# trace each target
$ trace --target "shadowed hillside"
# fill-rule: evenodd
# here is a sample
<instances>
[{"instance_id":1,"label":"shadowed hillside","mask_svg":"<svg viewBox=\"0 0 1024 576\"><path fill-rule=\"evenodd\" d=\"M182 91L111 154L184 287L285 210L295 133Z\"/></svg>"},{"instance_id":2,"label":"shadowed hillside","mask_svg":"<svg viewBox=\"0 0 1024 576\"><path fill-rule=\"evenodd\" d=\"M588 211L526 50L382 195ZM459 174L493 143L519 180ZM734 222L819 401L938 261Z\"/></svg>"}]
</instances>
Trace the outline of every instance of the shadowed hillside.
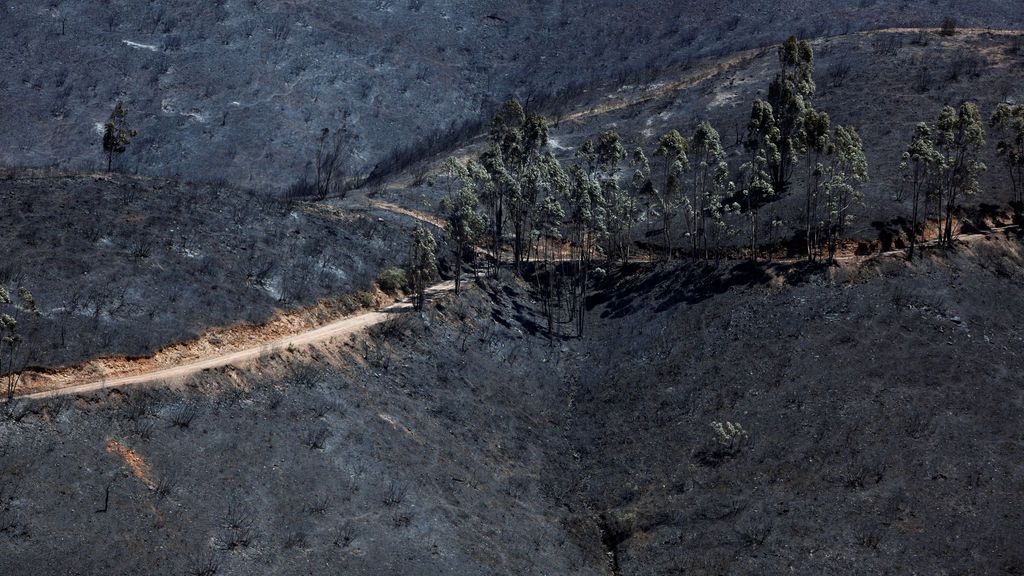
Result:
<instances>
[{"instance_id":1,"label":"shadowed hillside","mask_svg":"<svg viewBox=\"0 0 1024 576\"><path fill-rule=\"evenodd\" d=\"M595 294L588 338L551 341L534 331L542 316L527 285L488 280L362 336L261 362L246 370L219 370L163 390L129 389L83 398L17 403L12 417L0 421L5 479L0 497L0 568L13 575L41 562L61 573L75 565L85 573L138 571L156 565L174 574L218 573L485 574L547 573L593 575L902 573L911 564L924 572L1015 574L1024 566L1024 552L1016 536L1024 486L1020 433L1021 303L1000 297L1024 286L1024 259L1019 238L997 236L966 246L959 255L935 250L911 266L895 256L830 270L768 266L631 268L610 273ZM78 465L53 467L55 459L73 459Z\"/></svg>"}]
</instances>

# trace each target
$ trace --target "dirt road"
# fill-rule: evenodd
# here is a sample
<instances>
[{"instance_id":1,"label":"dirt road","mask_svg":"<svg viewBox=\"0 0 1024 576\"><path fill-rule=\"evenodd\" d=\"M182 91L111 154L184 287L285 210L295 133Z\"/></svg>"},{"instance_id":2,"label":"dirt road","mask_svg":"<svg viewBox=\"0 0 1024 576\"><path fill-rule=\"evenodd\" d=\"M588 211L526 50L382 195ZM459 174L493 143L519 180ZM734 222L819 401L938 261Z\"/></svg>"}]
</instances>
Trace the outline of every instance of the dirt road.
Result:
<instances>
[{"instance_id":1,"label":"dirt road","mask_svg":"<svg viewBox=\"0 0 1024 576\"><path fill-rule=\"evenodd\" d=\"M59 396L85 393L126 386L183 379L208 369L240 364L271 353L322 342L356 333L412 309L412 304L408 299L379 310L368 312L338 320L312 330L291 335L256 346L212 356L180 365L145 372L98 380L71 386L19 396L26 399L41 399ZM454 281L446 281L428 288L428 296L434 296L454 289Z\"/></svg>"}]
</instances>

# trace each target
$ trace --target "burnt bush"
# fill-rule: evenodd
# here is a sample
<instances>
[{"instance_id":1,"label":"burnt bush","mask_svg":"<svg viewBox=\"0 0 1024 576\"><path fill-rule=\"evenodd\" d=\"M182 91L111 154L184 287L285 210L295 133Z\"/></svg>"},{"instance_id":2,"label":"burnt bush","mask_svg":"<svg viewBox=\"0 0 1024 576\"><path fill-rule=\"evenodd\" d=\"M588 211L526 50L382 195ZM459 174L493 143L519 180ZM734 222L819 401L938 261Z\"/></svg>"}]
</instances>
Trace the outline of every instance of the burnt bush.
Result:
<instances>
[{"instance_id":1,"label":"burnt bush","mask_svg":"<svg viewBox=\"0 0 1024 576\"><path fill-rule=\"evenodd\" d=\"M828 68L827 72L830 86L837 88L842 87L850 73L851 69L851 66L849 62L845 60L841 60L831 64Z\"/></svg>"},{"instance_id":2,"label":"burnt bush","mask_svg":"<svg viewBox=\"0 0 1024 576\"><path fill-rule=\"evenodd\" d=\"M169 418L170 422L175 426L182 428L188 428L191 424L198 414L198 404L191 402L182 402L175 405L170 409Z\"/></svg>"},{"instance_id":3,"label":"burnt bush","mask_svg":"<svg viewBox=\"0 0 1024 576\"><path fill-rule=\"evenodd\" d=\"M957 32L957 19L950 17L946 17L943 21L940 28L940 34L944 36L950 37L954 36Z\"/></svg>"},{"instance_id":4,"label":"burnt bush","mask_svg":"<svg viewBox=\"0 0 1024 576\"><path fill-rule=\"evenodd\" d=\"M325 448L327 439L330 435L330 431L325 427L318 427L311 430L307 431L303 437L303 444L312 450L322 450Z\"/></svg>"}]
</instances>

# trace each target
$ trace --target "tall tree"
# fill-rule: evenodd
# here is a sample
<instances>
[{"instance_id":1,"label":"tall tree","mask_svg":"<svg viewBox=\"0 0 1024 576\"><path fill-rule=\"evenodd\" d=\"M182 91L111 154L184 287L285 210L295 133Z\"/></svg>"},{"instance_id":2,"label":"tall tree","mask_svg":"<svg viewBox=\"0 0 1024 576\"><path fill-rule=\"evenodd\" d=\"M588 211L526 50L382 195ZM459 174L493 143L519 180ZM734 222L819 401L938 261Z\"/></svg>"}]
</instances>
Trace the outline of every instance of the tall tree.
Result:
<instances>
[{"instance_id":1,"label":"tall tree","mask_svg":"<svg viewBox=\"0 0 1024 576\"><path fill-rule=\"evenodd\" d=\"M695 258L701 254L705 260L709 259L712 246L717 251L719 238L726 227L725 216L728 207L723 204L725 197L734 193L735 185L731 182L725 151L721 143L720 135L709 122L705 121L699 124L690 142L690 153L693 163L693 181L690 194L688 215L693 223L690 231L692 243L692 253Z\"/></svg>"},{"instance_id":2,"label":"tall tree","mask_svg":"<svg viewBox=\"0 0 1024 576\"><path fill-rule=\"evenodd\" d=\"M921 206L936 185L936 178L942 163L942 156L935 150L931 131L927 124L922 122L917 124L910 144L902 157L901 166L904 181L910 186L912 207L910 241L907 256L911 261L914 257L918 234Z\"/></svg>"},{"instance_id":3,"label":"tall tree","mask_svg":"<svg viewBox=\"0 0 1024 576\"><path fill-rule=\"evenodd\" d=\"M764 100L756 100L753 104L745 147L750 154L750 160L741 167L741 172L744 176L742 194L750 223L751 259L757 261L759 246L759 233L762 223L761 209L778 197L772 180L771 167L780 162L779 139L779 129L775 120L772 106Z\"/></svg>"},{"instance_id":4,"label":"tall tree","mask_svg":"<svg viewBox=\"0 0 1024 576\"><path fill-rule=\"evenodd\" d=\"M790 37L778 49L780 70L769 86L767 98L755 100L752 108L751 121L748 127L748 147L763 149L769 175L776 195L782 195L788 188L797 158L801 125L805 112L816 89L813 79L814 65L813 49L807 41L799 41L794 37ZM761 145L752 145L750 141L760 141Z\"/></svg>"},{"instance_id":5,"label":"tall tree","mask_svg":"<svg viewBox=\"0 0 1024 576\"><path fill-rule=\"evenodd\" d=\"M1011 183L1013 201L1020 203L1024 201L1024 105L1012 105L1000 102L990 120L990 127L998 134L997 153L1004 161Z\"/></svg>"},{"instance_id":6,"label":"tall tree","mask_svg":"<svg viewBox=\"0 0 1024 576\"><path fill-rule=\"evenodd\" d=\"M481 156L481 162L489 173L493 184L492 196L487 199L491 205L495 250L497 256L503 236L503 226L507 216L514 230L513 251L513 261L517 268L521 264L526 246L525 240L530 237L530 218L537 199L536 189L523 188L529 171L545 160L547 155L548 133L546 122L541 116L534 114L527 115L518 101L513 99L505 103L491 122L488 150Z\"/></svg>"},{"instance_id":7,"label":"tall tree","mask_svg":"<svg viewBox=\"0 0 1024 576\"><path fill-rule=\"evenodd\" d=\"M750 248L750 258L754 261L758 260L760 236L759 232L762 226L762 218L761 211L763 207L774 199L775 195L767 169L768 162L763 148L757 148L754 152L751 159L741 167L740 172L743 176L741 193L749 224Z\"/></svg>"},{"instance_id":8,"label":"tall tree","mask_svg":"<svg viewBox=\"0 0 1024 576\"><path fill-rule=\"evenodd\" d=\"M594 171L593 176L602 190L602 197L606 205L605 214L605 253L610 258L619 258L625 260L628 256L629 235L635 222L637 207L630 186L623 186L621 182L622 164L628 155L619 135L613 131L606 131L600 135L594 150Z\"/></svg>"},{"instance_id":9,"label":"tall tree","mask_svg":"<svg viewBox=\"0 0 1024 576\"><path fill-rule=\"evenodd\" d=\"M824 187L825 209L825 234L829 260L834 262L839 242L852 220L851 207L862 200L861 187L868 179L868 165L861 139L854 128L836 125L831 141L831 161L825 171L826 178Z\"/></svg>"},{"instance_id":10,"label":"tall tree","mask_svg":"<svg viewBox=\"0 0 1024 576\"><path fill-rule=\"evenodd\" d=\"M497 189L490 173L481 161L471 160L466 163L466 171L475 193L482 205L485 212L489 209L491 215L495 215L495 204L497 195ZM490 231L492 235L491 247L492 251L491 255L496 269L499 262L499 244L492 220L490 224ZM488 219L484 217L484 235L488 230Z\"/></svg>"},{"instance_id":11,"label":"tall tree","mask_svg":"<svg viewBox=\"0 0 1024 576\"><path fill-rule=\"evenodd\" d=\"M642 148L638 147L633 150L630 159L630 165L632 172L629 184L628 192L621 202L618 217L625 222L626 228L624 234L625 238L622 244L622 252L623 264L630 259L630 250L635 228L647 215L641 207L641 199L650 196L651 182L651 168L647 157Z\"/></svg>"},{"instance_id":12,"label":"tall tree","mask_svg":"<svg viewBox=\"0 0 1024 576\"><path fill-rule=\"evenodd\" d=\"M426 291L432 280L436 277L437 269L436 251L437 247L435 238L429 230L422 226L418 226L414 231L412 237L412 251L409 265L411 281L415 296L415 307L419 310L423 309L426 298Z\"/></svg>"},{"instance_id":13,"label":"tall tree","mask_svg":"<svg viewBox=\"0 0 1024 576\"><path fill-rule=\"evenodd\" d=\"M104 127L104 132L102 142L103 149L108 158L107 171L111 172L114 154L119 155L125 152L129 143L138 133L128 125L128 113L122 102L118 101L107 122Z\"/></svg>"},{"instance_id":14,"label":"tall tree","mask_svg":"<svg viewBox=\"0 0 1024 576\"><path fill-rule=\"evenodd\" d=\"M798 149L805 157L805 203L804 228L807 260L814 260L816 248L819 244L818 233L820 226L820 214L819 197L825 170L823 163L825 157L834 154L834 146L831 140L831 122L827 113L817 111L812 108L806 108L801 125L801 132L798 139Z\"/></svg>"},{"instance_id":15,"label":"tall tree","mask_svg":"<svg viewBox=\"0 0 1024 576\"><path fill-rule=\"evenodd\" d=\"M569 185L567 189L566 200L568 207L567 221L570 240L570 262L572 281L572 288L570 292L570 318L576 321L576 332L579 337L583 335L587 293L595 248L605 232L605 210L601 187L581 164L574 164L569 173Z\"/></svg>"},{"instance_id":16,"label":"tall tree","mask_svg":"<svg viewBox=\"0 0 1024 576\"><path fill-rule=\"evenodd\" d=\"M661 159L661 177L660 186L651 186L648 190L652 198L653 212L660 218L667 259L671 260L673 256L672 225L684 197L683 174L689 167L688 151L690 143L676 130L672 130L661 137L654 156Z\"/></svg>"},{"instance_id":17,"label":"tall tree","mask_svg":"<svg viewBox=\"0 0 1024 576\"><path fill-rule=\"evenodd\" d=\"M537 228L539 232L541 271L537 276L541 284L541 300L547 324L549 338L554 335L557 324L561 321L560 316L563 288L559 265L562 258L561 250L563 246L563 226L566 216L565 211L560 198L564 197L569 185L568 177L563 172L560 177L552 181L552 186L547 189L537 211Z\"/></svg>"},{"instance_id":18,"label":"tall tree","mask_svg":"<svg viewBox=\"0 0 1024 576\"><path fill-rule=\"evenodd\" d=\"M947 246L952 246L953 240L954 214L961 197L975 195L980 189L977 175L985 169L985 165L978 159L979 153L985 142L985 131L977 105L968 102L963 104L957 109L947 106L943 108L935 127L936 146L942 156L939 191L940 195L940 204L944 210L944 229L941 242Z\"/></svg>"},{"instance_id":19,"label":"tall tree","mask_svg":"<svg viewBox=\"0 0 1024 576\"><path fill-rule=\"evenodd\" d=\"M446 229L455 260L455 292L457 296L460 292L462 263L466 252L471 249L483 231L484 221L479 212L479 201L469 171L454 159L450 159L446 162L447 178L454 185L442 201L441 207L445 217Z\"/></svg>"}]
</instances>

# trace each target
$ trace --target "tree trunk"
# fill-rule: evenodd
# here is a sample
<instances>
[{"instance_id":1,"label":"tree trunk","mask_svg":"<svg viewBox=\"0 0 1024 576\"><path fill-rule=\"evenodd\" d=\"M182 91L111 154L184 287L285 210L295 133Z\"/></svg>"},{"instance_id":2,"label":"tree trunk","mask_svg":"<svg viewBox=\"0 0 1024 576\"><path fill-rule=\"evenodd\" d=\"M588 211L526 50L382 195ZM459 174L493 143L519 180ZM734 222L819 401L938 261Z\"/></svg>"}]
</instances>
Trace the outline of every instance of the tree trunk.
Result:
<instances>
[{"instance_id":1,"label":"tree trunk","mask_svg":"<svg viewBox=\"0 0 1024 576\"><path fill-rule=\"evenodd\" d=\"M918 220L918 212L919 208L920 192L916 185L913 193L912 212L912 225L910 233L910 244L908 252L908 260L913 261L916 243Z\"/></svg>"},{"instance_id":2,"label":"tree trunk","mask_svg":"<svg viewBox=\"0 0 1024 576\"><path fill-rule=\"evenodd\" d=\"M946 209L945 227L944 238L944 242L947 247L952 247L953 211L955 207L955 200L956 196L952 193L950 193L947 200Z\"/></svg>"},{"instance_id":3,"label":"tree trunk","mask_svg":"<svg viewBox=\"0 0 1024 576\"><path fill-rule=\"evenodd\" d=\"M670 228L671 217L666 215L663 219L663 235L665 239L666 249L666 261L671 261L673 257L673 249Z\"/></svg>"},{"instance_id":4,"label":"tree trunk","mask_svg":"<svg viewBox=\"0 0 1024 576\"><path fill-rule=\"evenodd\" d=\"M758 213L755 211L751 211L751 260L755 262L757 261L757 235Z\"/></svg>"},{"instance_id":5,"label":"tree trunk","mask_svg":"<svg viewBox=\"0 0 1024 576\"><path fill-rule=\"evenodd\" d=\"M460 292L461 282L461 275L463 255L464 246L461 242L457 248L455 270L455 295L458 296Z\"/></svg>"}]
</instances>

